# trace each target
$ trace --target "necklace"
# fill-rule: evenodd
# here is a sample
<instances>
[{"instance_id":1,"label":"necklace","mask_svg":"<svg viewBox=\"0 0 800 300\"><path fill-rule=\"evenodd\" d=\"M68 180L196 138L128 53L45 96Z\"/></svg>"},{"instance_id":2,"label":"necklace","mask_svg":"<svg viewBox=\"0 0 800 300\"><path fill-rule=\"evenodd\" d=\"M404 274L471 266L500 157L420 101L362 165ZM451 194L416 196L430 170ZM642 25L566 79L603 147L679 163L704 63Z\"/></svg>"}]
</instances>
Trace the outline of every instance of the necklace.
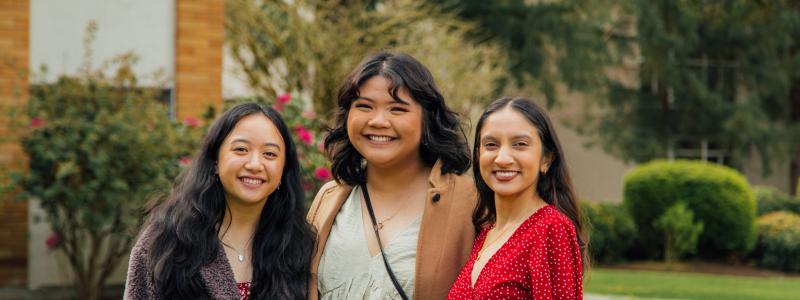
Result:
<instances>
[{"instance_id":1,"label":"necklace","mask_svg":"<svg viewBox=\"0 0 800 300\"><path fill-rule=\"evenodd\" d=\"M382 224L390 220L400 212L404 207L405 206L400 206L402 207L397 208L390 216L380 221L378 221L376 226L379 231L385 226Z\"/></svg>"},{"instance_id":2,"label":"necklace","mask_svg":"<svg viewBox=\"0 0 800 300\"><path fill-rule=\"evenodd\" d=\"M397 209L396 209L394 213L387 218L386 218L383 220L378 222L377 225L378 230L382 230L383 226L383 223L388 221L390 220L399 213L402 209L402 207Z\"/></svg>"},{"instance_id":3,"label":"necklace","mask_svg":"<svg viewBox=\"0 0 800 300\"><path fill-rule=\"evenodd\" d=\"M221 241L224 246L234 251L237 255L237 260L240 262L244 262L245 258L245 255L241 252L232 246L228 244L224 241Z\"/></svg>"},{"instance_id":4,"label":"necklace","mask_svg":"<svg viewBox=\"0 0 800 300\"><path fill-rule=\"evenodd\" d=\"M483 251L487 249L501 238L505 232L509 229L513 227L515 228L519 226L527 218L524 214L523 217L519 218L522 220L517 220L513 223L511 224L515 224L513 226L509 225L506 226L498 235L498 236L489 243L488 244L484 243L483 247L480 249L476 258L476 261L480 261ZM490 231L495 229L497 228L493 226L490 230ZM488 232L487 235L488 237Z\"/></svg>"},{"instance_id":5,"label":"necklace","mask_svg":"<svg viewBox=\"0 0 800 300\"><path fill-rule=\"evenodd\" d=\"M513 226L506 226L506 228L501 231L498 236L489 243L488 244L484 243L484 246L480 249L476 258L476 261L480 260L482 255L483 251L488 248L492 245L503 236L503 235L508 229L512 227ZM490 231L496 228L497 227L493 227Z\"/></svg>"}]
</instances>

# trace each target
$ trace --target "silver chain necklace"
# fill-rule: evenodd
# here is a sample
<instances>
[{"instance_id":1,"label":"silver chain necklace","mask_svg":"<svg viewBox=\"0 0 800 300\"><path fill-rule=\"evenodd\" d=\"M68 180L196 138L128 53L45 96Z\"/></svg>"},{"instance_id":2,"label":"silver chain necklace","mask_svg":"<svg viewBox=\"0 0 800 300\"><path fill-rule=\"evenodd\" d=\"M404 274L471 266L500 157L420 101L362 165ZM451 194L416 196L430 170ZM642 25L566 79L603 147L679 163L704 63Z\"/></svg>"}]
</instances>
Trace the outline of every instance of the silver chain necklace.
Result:
<instances>
[{"instance_id":1,"label":"silver chain necklace","mask_svg":"<svg viewBox=\"0 0 800 300\"><path fill-rule=\"evenodd\" d=\"M236 252L237 256L237 260L240 262L244 262L245 258L245 255L241 252L232 246L227 243L223 240L221 240L222 244L235 252Z\"/></svg>"}]
</instances>

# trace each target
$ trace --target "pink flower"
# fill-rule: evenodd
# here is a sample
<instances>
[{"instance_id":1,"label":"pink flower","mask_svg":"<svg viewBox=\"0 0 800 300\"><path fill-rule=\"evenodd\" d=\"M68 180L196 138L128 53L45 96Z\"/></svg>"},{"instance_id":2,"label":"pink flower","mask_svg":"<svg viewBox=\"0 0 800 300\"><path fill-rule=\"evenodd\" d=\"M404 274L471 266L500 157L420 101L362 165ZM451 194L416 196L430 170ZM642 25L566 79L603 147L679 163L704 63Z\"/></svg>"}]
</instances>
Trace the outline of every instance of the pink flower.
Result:
<instances>
[{"instance_id":1,"label":"pink flower","mask_svg":"<svg viewBox=\"0 0 800 300\"><path fill-rule=\"evenodd\" d=\"M291 95L287 93L285 93L277 97L277 103L284 104L288 104L291 100Z\"/></svg>"},{"instance_id":2,"label":"pink flower","mask_svg":"<svg viewBox=\"0 0 800 300\"><path fill-rule=\"evenodd\" d=\"M301 113L301 116L307 119L311 120L316 118L316 113L312 110L306 110Z\"/></svg>"},{"instance_id":3,"label":"pink flower","mask_svg":"<svg viewBox=\"0 0 800 300\"><path fill-rule=\"evenodd\" d=\"M317 167L314 172L314 174L315 178L321 181L327 181L331 179L331 171L324 167Z\"/></svg>"},{"instance_id":4,"label":"pink flower","mask_svg":"<svg viewBox=\"0 0 800 300\"><path fill-rule=\"evenodd\" d=\"M178 162L181 167L185 167L189 165L191 161L190 157L186 156L182 157L181 157Z\"/></svg>"},{"instance_id":5,"label":"pink flower","mask_svg":"<svg viewBox=\"0 0 800 300\"><path fill-rule=\"evenodd\" d=\"M189 127L192 128L198 127L200 123L200 121L196 118L189 116L191 117L186 117L184 120L184 124Z\"/></svg>"},{"instance_id":6,"label":"pink flower","mask_svg":"<svg viewBox=\"0 0 800 300\"><path fill-rule=\"evenodd\" d=\"M33 117L35 118L31 118L30 123L30 128L34 129L39 128L43 126L45 122L44 119L37 117Z\"/></svg>"},{"instance_id":7,"label":"pink flower","mask_svg":"<svg viewBox=\"0 0 800 300\"><path fill-rule=\"evenodd\" d=\"M303 182L302 185L303 190L307 192L312 190L315 187L309 182Z\"/></svg>"},{"instance_id":8,"label":"pink flower","mask_svg":"<svg viewBox=\"0 0 800 300\"><path fill-rule=\"evenodd\" d=\"M313 141L313 137L310 131L309 131L301 125L298 125L295 129L296 133L301 140L306 144L308 145L312 145Z\"/></svg>"},{"instance_id":9,"label":"pink flower","mask_svg":"<svg viewBox=\"0 0 800 300\"><path fill-rule=\"evenodd\" d=\"M53 250L58 247L61 241L61 239L59 235L55 233L53 233L46 239L45 243L48 250Z\"/></svg>"}]
</instances>

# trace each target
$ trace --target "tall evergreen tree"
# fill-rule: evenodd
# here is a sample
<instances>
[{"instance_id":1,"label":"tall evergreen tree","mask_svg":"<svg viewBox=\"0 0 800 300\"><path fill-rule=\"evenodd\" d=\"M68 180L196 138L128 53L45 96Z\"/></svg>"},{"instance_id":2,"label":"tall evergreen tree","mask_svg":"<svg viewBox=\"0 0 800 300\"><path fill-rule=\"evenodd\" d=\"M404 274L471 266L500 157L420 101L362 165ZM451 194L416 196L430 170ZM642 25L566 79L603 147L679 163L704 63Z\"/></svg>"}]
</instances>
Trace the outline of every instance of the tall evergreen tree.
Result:
<instances>
[{"instance_id":1,"label":"tall evergreen tree","mask_svg":"<svg viewBox=\"0 0 800 300\"><path fill-rule=\"evenodd\" d=\"M800 57L800 1L792 0L758 1L745 0L707 1L638 0L633 2L632 12L636 17L636 43L640 51L639 84L632 86L611 83L608 96L593 102L601 109L590 109L581 131L596 137L606 150L626 160L640 162L659 157L679 157L686 154L680 150L690 148L716 151L723 162L740 167L749 157L758 156L767 174L774 163L784 163L791 159L791 184L794 190L800 168Z\"/></svg>"},{"instance_id":2,"label":"tall evergreen tree","mask_svg":"<svg viewBox=\"0 0 800 300\"><path fill-rule=\"evenodd\" d=\"M607 67L618 64L621 54L627 54L632 36L626 28L632 28L633 19L624 13L624 6L613 0L569 0L547 1L514 0L498 1L470 0L433 0L436 4L448 10L454 11L462 18L476 22L480 25L471 36L479 42L501 43L509 54L511 75L506 78L505 83L521 87L530 87L544 94L549 106L559 102L558 86L563 85L569 91L579 91L591 94L607 86Z\"/></svg>"},{"instance_id":3,"label":"tall evergreen tree","mask_svg":"<svg viewBox=\"0 0 800 300\"><path fill-rule=\"evenodd\" d=\"M685 149L695 149L698 154L737 167L753 156L760 158L766 174L774 164L790 162L791 189L795 192L800 172L800 71L800 0L753 1L749 0L698 1L642 0L623 2L601 0L581 1L566 0L546 1L517 0L495 1L467 0L435 0L438 5L457 11L461 17L478 22L482 26L472 36L481 41L500 41L510 54L512 81L519 85L535 84L547 97L549 105L557 102L556 85L563 82L570 91L605 92L591 96L582 119L574 123L580 132L590 137L608 152L627 161L641 162L660 157L693 156ZM619 55L627 55L638 62L638 83L626 84L608 79L608 66L620 63Z\"/></svg>"}]
</instances>

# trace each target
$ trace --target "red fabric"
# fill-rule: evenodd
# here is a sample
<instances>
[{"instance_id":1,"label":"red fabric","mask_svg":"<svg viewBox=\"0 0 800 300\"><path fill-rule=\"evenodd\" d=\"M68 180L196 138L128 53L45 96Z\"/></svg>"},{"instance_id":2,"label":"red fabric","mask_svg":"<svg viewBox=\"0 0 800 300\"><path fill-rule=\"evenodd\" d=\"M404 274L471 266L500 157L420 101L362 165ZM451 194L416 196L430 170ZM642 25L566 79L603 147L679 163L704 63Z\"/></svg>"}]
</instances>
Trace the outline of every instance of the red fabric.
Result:
<instances>
[{"instance_id":1,"label":"red fabric","mask_svg":"<svg viewBox=\"0 0 800 300\"><path fill-rule=\"evenodd\" d=\"M236 283L239 294L241 300L248 300L250 295L250 291L251 283L249 282L244 282L240 283Z\"/></svg>"},{"instance_id":2,"label":"red fabric","mask_svg":"<svg viewBox=\"0 0 800 300\"><path fill-rule=\"evenodd\" d=\"M482 247L490 227L482 230L476 238L469 261L465 265L449 292L448 299L578 299L582 299L582 262L574 227L570 220L550 204L536 212L521 224L512 235L489 260L477 278L473 289L471 282L471 276L477 253Z\"/></svg>"}]
</instances>

